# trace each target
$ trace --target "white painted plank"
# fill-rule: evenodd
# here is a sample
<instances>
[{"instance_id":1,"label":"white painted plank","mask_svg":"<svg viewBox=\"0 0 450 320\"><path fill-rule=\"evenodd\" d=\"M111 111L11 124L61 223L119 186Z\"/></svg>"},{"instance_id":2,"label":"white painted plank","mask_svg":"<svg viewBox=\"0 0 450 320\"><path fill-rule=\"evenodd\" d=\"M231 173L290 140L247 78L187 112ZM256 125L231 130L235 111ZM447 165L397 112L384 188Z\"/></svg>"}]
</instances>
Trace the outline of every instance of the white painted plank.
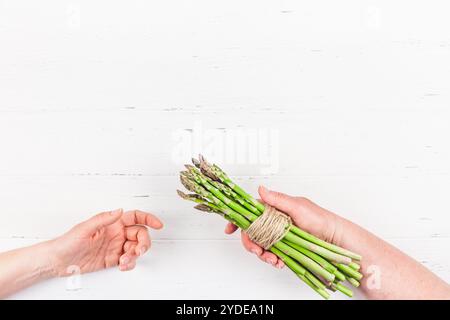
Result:
<instances>
[{"instance_id":1,"label":"white painted plank","mask_svg":"<svg viewBox=\"0 0 450 320\"><path fill-rule=\"evenodd\" d=\"M179 297L282 298L314 298L309 291L292 284L288 275L277 278L277 288L260 281L281 274L255 263L253 270L242 264L246 277L233 273L245 287L254 287L254 293L235 289L218 252L245 262L236 244L222 233L223 223L218 217L195 214L189 205L176 198L173 190L179 185L176 174L191 153L203 152L227 168L251 192L261 183L294 194L303 195L393 241L448 280L450 260L441 253L448 251L450 228L448 212L450 109L448 57L450 53L448 2L393 1L319 1L304 3L296 1L186 1L151 2L139 0L123 2L71 0L14 1L0 1L0 221L0 248L21 245L30 241L10 237L46 238L54 236L98 211L117 207L150 209L166 220L166 230L151 233L165 249L159 258L148 258L148 266L159 272L154 286L141 279L156 277L142 268L127 276L112 272L85 277L89 285L80 292L65 292L62 281L53 281L16 297L38 296L73 298L94 297L172 298L175 291ZM201 269L206 255L208 264L226 274L224 279ZM179 264L174 255L190 263L171 281ZM226 148L225 138L240 132L233 149ZM171 260L171 269L159 262ZM192 253L203 259L190 260ZM200 273L207 281L197 281Z\"/></svg>"},{"instance_id":2,"label":"white painted plank","mask_svg":"<svg viewBox=\"0 0 450 320\"><path fill-rule=\"evenodd\" d=\"M235 167L226 166L230 174L256 175L263 173L286 175L382 175L449 174L450 151L448 145L450 110L431 111L390 112L370 111L348 113L336 111L325 114L319 111L289 113L209 112L198 114L170 112L149 112L133 110L119 112L83 111L55 112L23 112L2 113L0 119L0 175L23 174L129 174L164 175L177 173L190 156L200 151L223 164L239 164Z\"/></svg>"},{"instance_id":3,"label":"white painted plank","mask_svg":"<svg viewBox=\"0 0 450 320\"><path fill-rule=\"evenodd\" d=\"M447 66L450 47L447 31L450 27L447 15L449 4L444 0L428 2L414 1L377 1L363 0L298 2L294 1L217 1L203 0L192 3L184 1L153 2L134 0L125 3L108 1L64 0L23 1L3 0L0 4L0 36L2 48L0 52L0 110L85 109L117 109L135 107L156 110L179 108L194 110L209 108L229 109L252 108L256 110L275 107L291 110L300 107L330 109L337 108L355 110L360 108L407 109L413 107L425 109L448 106L449 74Z\"/></svg>"},{"instance_id":4,"label":"white painted plank","mask_svg":"<svg viewBox=\"0 0 450 320\"><path fill-rule=\"evenodd\" d=\"M202 213L192 209L193 204L184 201L176 195L175 188L183 188L175 176L162 177L94 176L8 176L0 178L0 216L4 222L0 224L0 237L22 236L31 237L52 237L61 233L76 223L98 212L121 207L128 209L137 208L154 212L166 222L166 229L152 234L159 239L228 239L223 233L224 221L220 217ZM248 190L255 194L259 183L291 194L307 196L326 208L360 224L383 237L389 238L408 237L450 237L450 229L448 215L450 208L447 191L450 181L448 176L419 176L412 178L404 178L367 176L343 177L299 176L301 177L241 178L237 180Z\"/></svg>"},{"instance_id":5,"label":"white painted plank","mask_svg":"<svg viewBox=\"0 0 450 320\"><path fill-rule=\"evenodd\" d=\"M82 289L77 291L67 290L67 279L57 279L43 283L13 296L12 299L55 299L315 299L320 298L302 283L287 269L281 271L261 262L255 257L245 252L237 241L157 241L148 255L144 257L135 271L124 273L114 270L85 275L81 279ZM437 239L395 239L394 244L419 260L445 280L450 281L449 257L443 253L447 251L448 242ZM35 242L35 240L19 239L9 240L1 239L0 250L4 250ZM341 293L335 293L333 299L347 299ZM363 298L359 293L356 298Z\"/></svg>"}]
</instances>

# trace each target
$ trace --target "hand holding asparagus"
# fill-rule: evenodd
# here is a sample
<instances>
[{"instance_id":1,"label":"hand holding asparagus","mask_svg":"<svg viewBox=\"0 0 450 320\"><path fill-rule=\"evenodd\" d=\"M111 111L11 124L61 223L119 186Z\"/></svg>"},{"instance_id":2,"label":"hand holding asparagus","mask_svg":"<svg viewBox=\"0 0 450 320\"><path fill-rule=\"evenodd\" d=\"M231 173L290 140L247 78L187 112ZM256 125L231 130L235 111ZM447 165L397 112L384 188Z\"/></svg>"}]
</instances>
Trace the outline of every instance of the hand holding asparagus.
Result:
<instances>
[{"instance_id":1,"label":"hand holding asparagus","mask_svg":"<svg viewBox=\"0 0 450 320\"><path fill-rule=\"evenodd\" d=\"M280 240L276 242L267 249L277 256L304 282L324 298L328 299L330 295L327 290L335 291L337 290L351 297L354 293L342 283L347 280L352 286L358 286L363 274L358 273L361 256L350 251L327 242L306 232L295 225L289 225ZM195 208L202 211L217 213L236 226L246 231L251 224L265 214L266 206L255 199L232 181L225 172L215 165L210 164L200 155L199 160L193 159L194 166L186 165L187 170L180 173L181 183L194 194L186 194L180 191L177 192L182 198L196 202Z\"/></svg>"}]
</instances>

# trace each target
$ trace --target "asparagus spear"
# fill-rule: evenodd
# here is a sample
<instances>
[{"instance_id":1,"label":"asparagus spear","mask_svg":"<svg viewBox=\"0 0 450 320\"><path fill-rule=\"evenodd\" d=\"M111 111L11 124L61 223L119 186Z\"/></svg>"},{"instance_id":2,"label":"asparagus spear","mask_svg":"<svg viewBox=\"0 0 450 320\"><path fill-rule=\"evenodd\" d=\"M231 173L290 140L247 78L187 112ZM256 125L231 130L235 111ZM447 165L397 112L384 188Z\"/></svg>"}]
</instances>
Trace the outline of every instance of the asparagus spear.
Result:
<instances>
[{"instance_id":1,"label":"asparagus spear","mask_svg":"<svg viewBox=\"0 0 450 320\"><path fill-rule=\"evenodd\" d=\"M186 168L190 171L184 173L184 176L190 178L192 183L197 183L199 187L201 186L205 188L207 192L221 201L235 211L241 214L251 222L255 221L259 217L256 215L225 195L218 189L211 185L201 172L194 167L186 164ZM301 246L322 256L335 262L347 264L351 262L350 258L340 254L331 251L314 243L309 242L305 239L300 237L289 231L285 236L284 239Z\"/></svg>"},{"instance_id":2,"label":"asparagus spear","mask_svg":"<svg viewBox=\"0 0 450 320\"><path fill-rule=\"evenodd\" d=\"M280 241L274 245L274 247L289 256L293 258L308 268L308 269L321 276L328 281L332 282L335 278L335 275L331 273L326 270L319 264L315 261L302 253L294 249L288 245ZM241 229L245 230L249 227L251 223L247 220L243 219L237 215L231 210L221 205L212 204L208 206L208 203L202 203L212 209L215 208L221 212L227 215L231 220L239 221L239 225ZM185 199L196 202L200 201L195 197L190 197L184 194L180 191L177 192ZM205 207L196 207L199 209Z\"/></svg>"},{"instance_id":3,"label":"asparagus spear","mask_svg":"<svg viewBox=\"0 0 450 320\"><path fill-rule=\"evenodd\" d=\"M338 263L332 263L336 266L347 276L348 276L357 280L361 280L363 276L361 273L346 265Z\"/></svg>"},{"instance_id":4,"label":"asparagus spear","mask_svg":"<svg viewBox=\"0 0 450 320\"><path fill-rule=\"evenodd\" d=\"M355 287L359 287L360 286L360 282L353 278L349 278L347 279L349 283Z\"/></svg>"},{"instance_id":5,"label":"asparagus spear","mask_svg":"<svg viewBox=\"0 0 450 320\"><path fill-rule=\"evenodd\" d=\"M338 282L334 283L333 282L331 286L337 290L338 290L348 296L351 297L353 296L353 293L349 288L342 284Z\"/></svg>"},{"instance_id":6,"label":"asparagus spear","mask_svg":"<svg viewBox=\"0 0 450 320\"><path fill-rule=\"evenodd\" d=\"M265 208L263 204L262 204L247 193L240 187L231 180L224 171L219 168L218 166L209 164L204 158L204 157L200 155L200 161L193 159L193 163L200 168L202 173L214 180L221 182L229 187L247 201L257 208L260 213L264 212ZM355 260L361 260L361 256L348 250L326 242L306 232L295 226L294 225L291 229L294 233L303 238L313 243L328 249L332 251L351 258Z\"/></svg>"},{"instance_id":7,"label":"asparagus spear","mask_svg":"<svg viewBox=\"0 0 450 320\"><path fill-rule=\"evenodd\" d=\"M338 290L349 296L353 294L350 289L339 283L347 279L353 286L357 287L362 276L358 271L360 267L354 260L360 260L361 256L315 237L293 225L283 239L272 246L269 250L283 260L288 267L303 281L327 300L330 294L325 289L334 291ZM231 180L218 166L209 164L201 155L199 160L192 159L194 166L186 165L187 171L181 172L180 177L182 184L194 194L187 194L177 191L182 198L198 203L195 208L202 211L218 213L245 231L265 210L264 205L253 198Z\"/></svg>"},{"instance_id":8,"label":"asparagus spear","mask_svg":"<svg viewBox=\"0 0 450 320\"><path fill-rule=\"evenodd\" d=\"M330 295L325 289L325 287L313 274L308 271L297 262L284 253L280 250L275 247L271 247L270 251L278 256L298 277L319 294L326 299L329 299ZM245 231L246 225L239 222L235 221L227 215L224 217L229 221L237 225L237 226ZM203 211L210 211L210 209L200 209L199 206L194 207Z\"/></svg>"}]
</instances>

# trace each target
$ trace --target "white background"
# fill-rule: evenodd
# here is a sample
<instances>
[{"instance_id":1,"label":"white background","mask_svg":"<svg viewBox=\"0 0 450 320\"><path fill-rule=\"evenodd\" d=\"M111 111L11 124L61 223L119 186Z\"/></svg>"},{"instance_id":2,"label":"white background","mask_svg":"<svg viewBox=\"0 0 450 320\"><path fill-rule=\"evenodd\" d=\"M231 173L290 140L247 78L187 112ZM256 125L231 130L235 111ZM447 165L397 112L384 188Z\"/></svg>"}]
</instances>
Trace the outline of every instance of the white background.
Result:
<instances>
[{"instance_id":1,"label":"white background","mask_svg":"<svg viewBox=\"0 0 450 320\"><path fill-rule=\"evenodd\" d=\"M124 1L0 0L0 251L54 237L98 211L117 208L150 210L165 220L165 230L151 233L155 241L152 249L135 271L126 274L114 270L83 276L81 291L66 291L66 280L55 279L18 294L12 298L219 298L314 299L318 296L286 270L280 271L260 262L241 248L237 237L223 235L224 222L218 217L199 214L175 195L181 163L179 135L188 135L202 127L204 141L184 145L187 151L202 151L218 162L247 189L255 193L259 184L294 194L303 195L362 225L406 251L443 278L450 282L450 204L449 200L450 174L450 25L448 1L202 1ZM227 160L207 142L238 129L247 134L274 132L279 137L270 143L269 162L278 164L268 171L264 149L243 147L240 160L227 151Z\"/></svg>"}]
</instances>

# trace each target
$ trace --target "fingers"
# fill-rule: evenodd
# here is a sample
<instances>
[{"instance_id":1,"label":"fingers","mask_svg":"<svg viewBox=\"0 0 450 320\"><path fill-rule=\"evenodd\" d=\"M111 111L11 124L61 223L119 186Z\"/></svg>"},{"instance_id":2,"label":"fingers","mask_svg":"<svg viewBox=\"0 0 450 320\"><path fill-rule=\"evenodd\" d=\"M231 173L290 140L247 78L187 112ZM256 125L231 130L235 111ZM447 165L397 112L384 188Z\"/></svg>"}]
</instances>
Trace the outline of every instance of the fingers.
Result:
<instances>
[{"instance_id":1,"label":"fingers","mask_svg":"<svg viewBox=\"0 0 450 320\"><path fill-rule=\"evenodd\" d=\"M121 218L123 211L122 209L116 209L116 210L104 212L101 213L96 215L84 222L79 225L82 230L86 232L94 232L101 228L108 226L116 222Z\"/></svg>"},{"instance_id":2,"label":"fingers","mask_svg":"<svg viewBox=\"0 0 450 320\"><path fill-rule=\"evenodd\" d=\"M258 190L262 200L266 203L286 213L293 213L297 205L296 198L290 196L283 193L278 192L269 190L263 186L260 186Z\"/></svg>"},{"instance_id":3,"label":"fingers","mask_svg":"<svg viewBox=\"0 0 450 320\"><path fill-rule=\"evenodd\" d=\"M243 245L246 250L258 256L261 260L274 266L278 268L283 268L284 264L276 255L268 251L266 251L251 240L245 232L241 232L241 240ZM234 224L228 222L225 229L225 233L230 234L234 232L238 229Z\"/></svg>"},{"instance_id":4,"label":"fingers","mask_svg":"<svg viewBox=\"0 0 450 320\"><path fill-rule=\"evenodd\" d=\"M134 252L136 256L141 256L150 248L151 244L150 236L146 227L144 226L135 225L135 226L126 227L125 231L127 240L130 241L135 241L136 243L135 247L134 248ZM127 251L125 247L124 245L124 250Z\"/></svg>"},{"instance_id":5,"label":"fingers","mask_svg":"<svg viewBox=\"0 0 450 320\"><path fill-rule=\"evenodd\" d=\"M231 234L235 232L238 228L237 226L230 222L228 223L227 224L225 228L225 233L227 234Z\"/></svg>"},{"instance_id":6,"label":"fingers","mask_svg":"<svg viewBox=\"0 0 450 320\"><path fill-rule=\"evenodd\" d=\"M279 269L280 269L284 268L285 264L284 263L281 259L278 259L278 263L274 266Z\"/></svg>"},{"instance_id":7,"label":"fingers","mask_svg":"<svg viewBox=\"0 0 450 320\"><path fill-rule=\"evenodd\" d=\"M127 240L124 244L123 249L124 253L119 259L119 271L131 271L136 267L137 261L140 255L137 253L141 251L138 249L140 245L138 240L135 241L131 240ZM139 239L142 232L141 230L132 230L128 232L132 238ZM136 227L141 228L147 231L145 227L135 226ZM134 227L130 227L126 229L130 229Z\"/></svg>"},{"instance_id":8,"label":"fingers","mask_svg":"<svg viewBox=\"0 0 450 320\"><path fill-rule=\"evenodd\" d=\"M276 255L271 252L267 251L264 251L262 255L258 257L261 259L261 260L275 267L277 267L278 264L280 260L279 259Z\"/></svg>"},{"instance_id":9,"label":"fingers","mask_svg":"<svg viewBox=\"0 0 450 320\"><path fill-rule=\"evenodd\" d=\"M145 212L138 210L131 210L133 211L128 211L123 214L123 216L122 220L126 226L130 226L138 224L147 226L154 229L160 229L163 227L163 223L154 215L150 213Z\"/></svg>"},{"instance_id":10,"label":"fingers","mask_svg":"<svg viewBox=\"0 0 450 320\"><path fill-rule=\"evenodd\" d=\"M124 243L123 250L125 252L129 252L127 251L135 250L136 244L137 246L137 241L134 241L128 240ZM135 248L132 248L133 247Z\"/></svg>"},{"instance_id":11,"label":"fingers","mask_svg":"<svg viewBox=\"0 0 450 320\"><path fill-rule=\"evenodd\" d=\"M263 249L252 241L250 239L246 233L242 231L241 234L241 241L245 249L250 252L259 256L263 253Z\"/></svg>"},{"instance_id":12,"label":"fingers","mask_svg":"<svg viewBox=\"0 0 450 320\"><path fill-rule=\"evenodd\" d=\"M119 268L120 271L129 271L133 270L136 266L136 260L132 260L132 261L125 265L120 265Z\"/></svg>"},{"instance_id":13,"label":"fingers","mask_svg":"<svg viewBox=\"0 0 450 320\"><path fill-rule=\"evenodd\" d=\"M252 241L250 239L246 233L245 232L241 232L241 240L243 245L246 250L258 256L259 259L275 267L279 268L283 268L284 264L276 255L269 251L267 251L262 248Z\"/></svg>"},{"instance_id":14,"label":"fingers","mask_svg":"<svg viewBox=\"0 0 450 320\"><path fill-rule=\"evenodd\" d=\"M136 264L137 256L135 251L136 251L137 242L133 241L127 241L124 245L124 253L119 259L119 270L122 271L129 271L135 268Z\"/></svg>"},{"instance_id":15,"label":"fingers","mask_svg":"<svg viewBox=\"0 0 450 320\"><path fill-rule=\"evenodd\" d=\"M284 262L277 256L271 252L269 251L263 251L263 252L259 257L262 261L267 263L279 269L283 268L284 266Z\"/></svg>"}]
</instances>

